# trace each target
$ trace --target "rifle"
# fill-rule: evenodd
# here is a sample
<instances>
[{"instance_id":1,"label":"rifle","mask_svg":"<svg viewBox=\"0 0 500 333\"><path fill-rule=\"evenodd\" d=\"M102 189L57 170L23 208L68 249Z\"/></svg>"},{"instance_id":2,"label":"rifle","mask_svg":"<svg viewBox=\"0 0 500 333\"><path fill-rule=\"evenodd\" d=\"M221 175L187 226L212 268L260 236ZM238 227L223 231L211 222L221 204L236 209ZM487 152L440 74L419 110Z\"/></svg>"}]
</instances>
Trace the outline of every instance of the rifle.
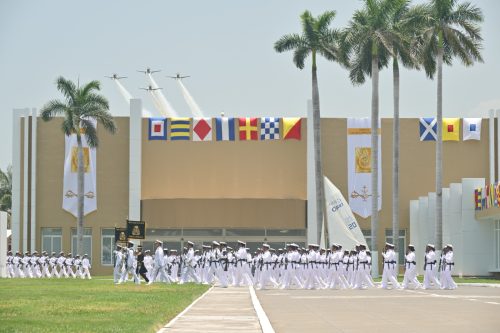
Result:
<instances>
[{"instance_id":1,"label":"rifle","mask_svg":"<svg viewBox=\"0 0 500 333\"><path fill-rule=\"evenodd\" d=\"M427 262L427 258L428 257L424 256L424 272L426 270Z\"/></svg>"}]
</instances>

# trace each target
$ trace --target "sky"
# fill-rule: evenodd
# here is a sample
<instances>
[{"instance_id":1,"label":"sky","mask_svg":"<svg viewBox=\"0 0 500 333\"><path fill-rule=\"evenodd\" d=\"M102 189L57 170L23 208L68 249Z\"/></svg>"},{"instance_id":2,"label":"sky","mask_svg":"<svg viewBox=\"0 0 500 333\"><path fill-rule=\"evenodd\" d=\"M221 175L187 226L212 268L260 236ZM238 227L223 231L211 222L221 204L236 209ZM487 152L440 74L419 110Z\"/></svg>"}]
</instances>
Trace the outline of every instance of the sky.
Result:
<instances>
[{"instance_id":1,"label":"sky","mask_svg":"<svg viewBox=\"0 0 500 333\"><path fill-rule=\"evenodd\" d=\"M0 169L12 163L12 109L17 108L41 108L49 99L62 98L54 83L59 75L83 83L93 80L101 80L102 94L109 100L111 114L118 116L128 115L128 105L112 81L103 76L115 73L129 77L121 82L135 98L141 98L146 108L155 111L149 92L138 89L148 85L145 75L136 71L148 67L163 70L154 77L179 116L191 116L177 83L165 77L178 72L192 76L183 82L206 116L218 116L222 111L229 116L306 116L307 100L311 98L310 60L304 70L297 69L292 62L292 53L275 53L273 45L283 34L301 32L299 16L306 9L317 15L327 10L334 10L338 13L331 26L338 28L346 27L354 11L363 5L359 0L275 0L243 1L225 0L203 1L184 0L180 1L160 0L138 1L121 0L50 1L2 0L0 5ZM500 92L498 88L500 68L500 0L471 0L484 11L485 20L482 26L484 63L466 68L458 61L443 70L443 113L445 117L487 117L489 109L500 109ZM348 77L348 71L337 64L320 59L318 65L321 117L370 117L371 85L369 79L363 86L353 86ZM400 117L434 116L436 110L436 81L427 79L424 72L401 69ZM386 68L380 75L380 117L392 117L392 72Z\"/></svg>"}]
</instances>

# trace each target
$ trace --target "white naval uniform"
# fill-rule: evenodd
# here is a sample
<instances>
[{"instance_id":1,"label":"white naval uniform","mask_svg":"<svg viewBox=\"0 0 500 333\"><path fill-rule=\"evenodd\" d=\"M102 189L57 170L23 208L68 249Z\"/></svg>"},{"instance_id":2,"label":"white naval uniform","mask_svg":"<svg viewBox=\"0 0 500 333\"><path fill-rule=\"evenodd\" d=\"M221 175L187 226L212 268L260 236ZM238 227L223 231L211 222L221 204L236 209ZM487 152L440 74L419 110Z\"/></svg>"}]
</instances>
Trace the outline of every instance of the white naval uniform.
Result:
<instances>
[{"instance_id":1,"label":"white naval uniform","mask_svg":"<svg viewBox=\"0 0 500 333\"><path fill-rule=\"evenodd\" d=\"M361 289L370 286L372 288L373 284L370 277L370 268L371 262L365 250L361 250L358 254L357 263L357 269L356 273L355 284L353 285L353 289Z\"/></svg>"},{"instance_id":2,"label":"white naval uniform","mask_svg":"<svg viewBox=\"0 0 500 333\"><path fill-rule=\"evenodd\" d=\"M118 250L114 250L115 258L114 277L114 283L118 283L120 279L123 262L123 255L122 251Z\"/></svg>"},{"instance_id":3,"label":"white naval uniform","mask_svg":"<svg viewBox=\"0 0 500 333\"><path fill-rule=\"evenodd\" d=\"M66 258L62 255L60 255L57 260L57 264L59 267L59 276L57 277L63 277L61 276L68 277L67 270L66 272L65 262Z\"/></svg>"},{"instance_id":4,"label":"white naval uniform","mask_svg":"<svg viewBox=\"0 0 500 333\"><path fill-rule=\"evenodd\" d=\"M58 258L54 256L53 256L49 259L49 263L51 271L51 277L55 277L60 278L60 277L59 273L57 269L57 260Z\"/></svg>"},{"instance_id":5,"label":"white naval uniform","mask_svg":"<svg viewBox=\"0 0 500 333\"><path fill-rule=\"evenodd\" d=\"M384 259L384 263L382 279L381 288L386 289L388 288L388 284L389 280L392 283L392 287L399 289L400 286L396 278L396 273L397 265L396 254L393 249L388 249L385 253L381 253Z\"/></svg>"},{"instance_id":6,"label":"white naval uniform","mask_svg":"<svg viewBox=\"0 0 500 333\"><path fill-rule=\"evenodd\" d=\"M196 264L194 257L194 251L192 247L190 247L184 257L184 264L180 279L179 284L182 284L189 281L189 279L196 283L200 282L199 278L196 274L194 268Z\"/></svg>"},{"instance_id":7,"label":"white naval uniform","mask_svg":"<svg viewBox=\"0 0 500 333\"><path fill-rule=\"evenodd\" d=\"M69 257L71 258L66 258L65 261L66 270L67 274L66 276L67 278L69 274L70 275L74 278L76 278L76 276L72 268L73 264L73 258Z\"/></svg>"},{"instance_id":8,"label":"white naval uniform","mask_svg":"<svg viewBox=\"0 0 500 333\"><path fill-rule=\"evenodd\" d=\"M438 280L437 280L435 272L437 268L436 260L436 256L435 251L431 250L430 251L426 253L425 258L424 271L424 278L423 289L427 289L431 288L431 283L434 283L434 288L435 288L439 289L441 286Z\"/></svg>"},{"instance_id":9,"label":"white naval uniform","mask_svg":"<svg viewBox=\"0 0 500 333\"><path fill-rule=\"evenodd\" d=\"M405 271L403 283L402 285L404 289L408 289L410 284L413 284L415 288L421 288L422 286L418 280L417 278L416 261L415 263L416 257L415 253L412 251L405 255L405 266L406 270Z\"/></svg>"},{"instance_id":10,"label":"white naval uniform","mask_svg":"<svg viewBox=\"0 0 500 333\"><path fill-rule=\"evenodd\" d=\"M168 283L172 282L171 281L171 278L166 274L164 264L164 252L162 246L158 246L155 252L154 259L154 267L152 275L148 285L152 284L157 278L159 275L161 281Z\"/></svg>"},{"instance_id":11,"label":"white naval uniform","mask_svg":"<svg viewBox=\"0 0 500 333\"><path fill-rule=\"evenodd\" d=\"M91 266L90 262L88 258L83 258L81 264L83 272L82 275L82 279L86 279L84 278L88 277L88 279L91 279L90 271L88 270L92 267Z\"/></svg>"},{"instance_id":12,"label":"white naval uniform","mask_svg":"<svg viewBox=\"0 0 500 333\"><path fill-rule=\"evenodd\" d=\"M458 287L457 286L453 279L451 275L454 264L453 251L451 250L449 251L448 251L444 257L444 262L441 264L444 265L443 274L443 283L441 287L444 289L455 289Z\"/></svg>"}]
</instances>

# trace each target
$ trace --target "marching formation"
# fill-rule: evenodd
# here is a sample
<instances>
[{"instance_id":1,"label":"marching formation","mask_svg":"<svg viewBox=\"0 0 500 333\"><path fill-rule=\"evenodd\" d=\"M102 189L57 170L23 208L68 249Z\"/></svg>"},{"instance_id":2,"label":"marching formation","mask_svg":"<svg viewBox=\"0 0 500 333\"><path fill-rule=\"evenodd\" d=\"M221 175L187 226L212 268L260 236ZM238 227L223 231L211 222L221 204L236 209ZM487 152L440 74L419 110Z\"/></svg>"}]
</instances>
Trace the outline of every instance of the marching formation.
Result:
<instances>
[{"instance_id":1,"label":"marching formation","mask_svg":"<svg viewBox=\"0 0 500 333\"><path fill-rule=\"evenodd\" d=\"M71 277L74 278L91 279L90 271L91 265L86 253L82 258L78 255L73 257L71 253L66 255L61 251L58 256L54 251L49 255L45 250L39 255L38 251L28 252L23 253L17 252L14 256L10 250L7 254L7 278L67 278Z\"/></svg>"},{"instance_id":2,"label":"marching formation","mask_svg":"<svg viewBox=\"0 0 500 333\"><path fill-rule=\"evenodd\" d=\"M115 252L114 283L119 284L129 281L140 284L142 278L148 285L157 282L184 284L188 282L207 284L217 284L222 287L252 285L259 289L274 288L287 289L291 288L308 289L363 289L375 287L371 274L371 254L362 243L357 245L354 250L343 250L342 245L335 244L329 249L322 249L316 244L310 244L307 249L301 248L296 244L287 244L285 249L276 250L265 244L252 256L244 241L238 241L238 249L229 248L226 242L213 241L211 246L203 245L202 250L194 250L194 242L187 242L187 246L179 253L175 250L164 249L162 241L156 240L154 254L147 250L143 251L140 245L134 251L132 242L126 247L117 246ZM413 288L430 288L455 289L456 285L451 276L453 265L453 248L450 244L444 248L438 265L434 245L427 244L424 268L425 272L423 286L417 279L415 248L409 244L405 258L405 273L402 285L397 280L398 267L394 245L386 243L383 253L383 273L380 288L387 289Z\"/></svg>"}]
</instances>

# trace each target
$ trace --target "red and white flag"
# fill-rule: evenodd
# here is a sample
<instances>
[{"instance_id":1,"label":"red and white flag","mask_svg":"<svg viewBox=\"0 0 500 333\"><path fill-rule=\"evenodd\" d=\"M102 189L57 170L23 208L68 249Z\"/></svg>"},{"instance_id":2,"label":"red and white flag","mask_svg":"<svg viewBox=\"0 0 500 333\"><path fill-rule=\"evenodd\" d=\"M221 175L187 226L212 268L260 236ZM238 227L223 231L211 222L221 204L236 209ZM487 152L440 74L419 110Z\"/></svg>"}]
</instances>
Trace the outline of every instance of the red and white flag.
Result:
<instances>
[{"instance_id":1,"label":"red and white flag","mask_svg":"<svg viewBox=\"0 0 500 333\"><path fill-rule=\"evenodd\" d=\"M193 121L193 141L212 141L212 119L210 118L194 118Z\"/></svg>"}]
</instances>

